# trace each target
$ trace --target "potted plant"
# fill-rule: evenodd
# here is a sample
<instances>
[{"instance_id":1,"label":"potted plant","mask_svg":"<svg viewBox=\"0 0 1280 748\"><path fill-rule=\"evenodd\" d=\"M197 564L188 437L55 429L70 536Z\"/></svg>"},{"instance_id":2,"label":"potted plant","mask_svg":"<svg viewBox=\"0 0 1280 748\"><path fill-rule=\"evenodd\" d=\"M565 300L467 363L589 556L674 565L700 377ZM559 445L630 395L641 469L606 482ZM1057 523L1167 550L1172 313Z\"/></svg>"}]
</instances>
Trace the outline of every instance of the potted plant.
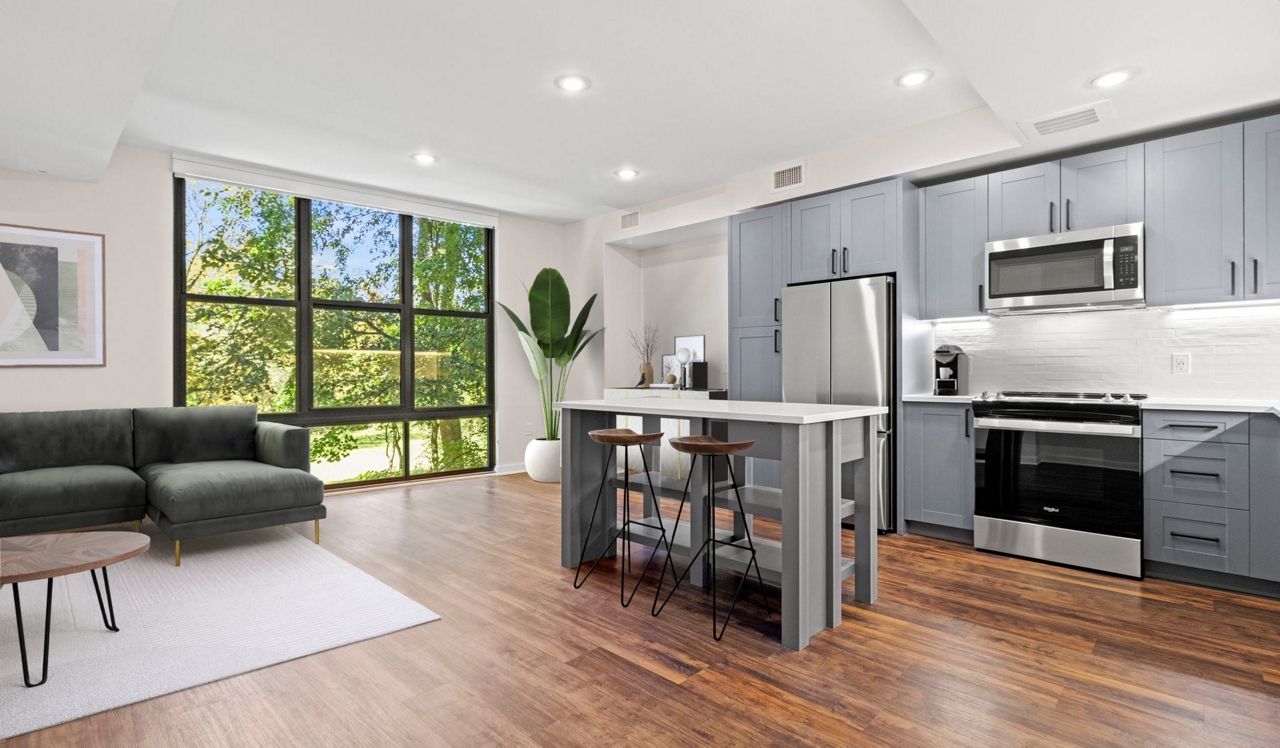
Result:
<instances>
[{"instance_id":1,"label":"potted plant","mask_svg":"<svg viewBox=\"0 0 1280 748\"><path fill-rule=\"evenodd\" d=\"M539 387L544 423L545 438L530 441L525 451L525 465L530 478L540 482L556 482L560 480L561 453L559 435L560 415L552 405L563 398L568 376L573 363L593 338L601 332L586 330L585 324L597 295L592 295L579 312L571 328L569 323L571 306L568 288L561 274L553 268L543 268L528 288L529 322L527 326L507 305L499 303L513 321Z\"/></svg>"}]
</instances>

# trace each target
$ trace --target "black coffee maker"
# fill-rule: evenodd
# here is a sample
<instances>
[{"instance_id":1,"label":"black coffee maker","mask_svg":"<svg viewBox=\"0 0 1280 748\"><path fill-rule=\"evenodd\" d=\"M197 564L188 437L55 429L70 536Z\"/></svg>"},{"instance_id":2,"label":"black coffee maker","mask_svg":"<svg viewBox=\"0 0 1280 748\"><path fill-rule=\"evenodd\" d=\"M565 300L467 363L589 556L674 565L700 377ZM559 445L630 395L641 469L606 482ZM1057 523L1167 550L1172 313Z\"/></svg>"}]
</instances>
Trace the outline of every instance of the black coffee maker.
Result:
<instances>
[{"instance_id":1,"label":"black coffee maker","mask_svg":"<svg viewBox=\"0 0 1280 748\"><path fill-rule=\"evenodd\" d=\"M967 396L969 392L969 371L970 365L969 358L958 345L941 345L934 351L935 365L935 379L934 394L945 396Z\"/></svg>"}]
</instances>

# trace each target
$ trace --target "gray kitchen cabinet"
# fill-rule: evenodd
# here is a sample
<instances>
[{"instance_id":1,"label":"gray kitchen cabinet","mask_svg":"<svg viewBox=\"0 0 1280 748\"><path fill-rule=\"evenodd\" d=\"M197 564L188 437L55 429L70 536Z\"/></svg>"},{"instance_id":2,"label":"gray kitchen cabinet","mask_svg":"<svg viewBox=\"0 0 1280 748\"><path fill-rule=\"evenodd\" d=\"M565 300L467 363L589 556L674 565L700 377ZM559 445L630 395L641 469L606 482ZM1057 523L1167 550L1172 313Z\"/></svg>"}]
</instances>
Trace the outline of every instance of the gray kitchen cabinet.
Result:
<instances>
[{"instance_id":1,"label":"gray kitchen cabinet","mask_svg":"<svg viewBox=\"0 0 1280 748\"><path fill-rule=\"evenodd\" d=\"M1250 548L1249 575L1256 578L1280 582L1280 417L1265 413L1252 415L1250 419Z\"/></svg>"},{"instance_id":2,"label":"gray kitchen cabinet","mask_svg":"<svg viewBox=\"0 0 1280 748\"><path fill-rule=\"evenodd\" d=\"M730 333L729 400L782 402L781 327L734 328ZM755 458L747 458L748 469L743 481L747 484L781 488L782 472L780 461Z\"/></svg>"},{"instance_id":3,"label":"gray kitchen cabinet","mask_svg":"<svg viewBox=\"0 0 1280 748\"><path fill-rule=\"evenodd\" d=\"M840 274L840 248L841 214L839 194L827 194L795 201L789 204L790 212L789 283L797 283L838 278Z\"/></svg>"},{"instance_id":4,"label":"gray kitchen cabinet","mask_svg":"<svg viewBox=\"0 0 1280 748\"><path fill-rule=\"evenodd\" d=\"M1144 145L1137 144L1064 159L1060 163L1060 171L1062 206L1062 230L1069 231L1103 227L1144 221Z\"/></svg>"},{"instance_id":5,"label":"gray kitchen cabinet","mask_svg":"<svg viewBox=\"0 0 1280 748\"><path fill-rule=\"evenodd\" d=\"M1145 143L1145 240L1146 296L1148 306L1240 300L1245 297L1244 234L1243 124L1234 124Z\"/></svg>"},{"instance_id":6,"label":"gray kitchen cabinet","mask_svg":"<svg viewBox=\"0 0 1280 748\"><path fill-rule=\"evenodd\" d=\"M968 530L973 529L975 463L972 404L905 403L904 410L903 498L906 519Z\"/></svg>"},{"instance_id":7,"label":"gray kitchen cabinet","mask_svg":"<svg viewBox=\"0 0 1280 748\"><path fill-rule=\"evenodd\" d=\"M1250 573L1250 511L1153 500L1144 502L1144 559L1245 576Z\"/></svg>"},{"instance_id":8,"label":"gray kitchen cabinet","mask_svg":"<svg viewBox=\"0 0 1280 748\"><path fill-rule=\"evenodd\" d=\"M985 244L988 240L988 177L982 176L924 188L921 215L921 289L923 300L923 316L927 319L974 316L980 314L984 267Z\"/></svg>"},{"instance_id":9,"label":"gray kitchen cabinet","mask_svg":"<svg viewBox=\"0 0 1280 748\"><path fill-rule=\"evenodd\" d=\"M786 228L789 206L779 205L730 217L729 254L729 328L738 328L770 326L779 324L782 290L785 284Z\"/></svg>"},{"instance_id":10,"label":"gray kitchen cabinet","mask_svg":"<svg viewBox=\"0 0 1280 748\"><path fill-rule=\"evenodd\" d=\"M1148 499L1242 510L1250 510L1250 449L1248 445L1206 441L1202 442L1155 439L1145 439L1143 446L1144 478L1144 497Z\"/></svg>"},{"instance_id":11,"label":"gray kitchen cabinet","mask_svg":"<svg viewBox=\"0 0 1280 748\"><path fill-rule=\"evenodd\" d=\"M1280 115L1244 123L1244 127L1245 269L1245 295L1249 298L1280 298Z\"/></svg>"},{"instance_id":12,"label":"gray kitchen cabinet","mask_svg":"<svg viewBox=\"0 0 1280 748\"><path fill-rule=\"evenodd\" d=\"M890 273L898 270L901 256L901 209L902 183L898 180L889 180L844 191L838 194L841 221L840 262L840 277L854 277Z\"/></svg>"},{"instance_id":13,"label":"gray kitchen cabinet","mask_svg":"<svg viewBox=\"0 0 1280 748\"><path fill-rule=\"evenodd\" d=\"M1060 162L1052 161L988 175L989 242L1043 235L1062 231L1061 209Z\"/></svg>"}]
</instances>

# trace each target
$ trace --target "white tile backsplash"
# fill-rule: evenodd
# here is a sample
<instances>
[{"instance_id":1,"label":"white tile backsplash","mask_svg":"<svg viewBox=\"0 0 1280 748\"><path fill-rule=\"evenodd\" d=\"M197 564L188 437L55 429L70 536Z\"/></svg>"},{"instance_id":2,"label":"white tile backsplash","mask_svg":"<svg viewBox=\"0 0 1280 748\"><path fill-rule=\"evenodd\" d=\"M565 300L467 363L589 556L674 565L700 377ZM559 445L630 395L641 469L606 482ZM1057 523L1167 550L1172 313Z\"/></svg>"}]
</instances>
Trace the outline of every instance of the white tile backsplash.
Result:
<instances>
[{"instance_id":1,"label":"white tile backsplash","mask_svg":"<svg viewBox=\"0 0 1280 748\"><path fill-rule=\"evenodd\" d=\"M1162 397L1265 398L1280 397L1280 305L1178 309L1154 309L1056 314L937 322L934 329L935 345L958 344L971 358L971 392L1026 389L1043 390L1142 392ZM1171 358L1174 353L1191 353L1191 374L1173 375Z\"/></svg>"}]
</instances>

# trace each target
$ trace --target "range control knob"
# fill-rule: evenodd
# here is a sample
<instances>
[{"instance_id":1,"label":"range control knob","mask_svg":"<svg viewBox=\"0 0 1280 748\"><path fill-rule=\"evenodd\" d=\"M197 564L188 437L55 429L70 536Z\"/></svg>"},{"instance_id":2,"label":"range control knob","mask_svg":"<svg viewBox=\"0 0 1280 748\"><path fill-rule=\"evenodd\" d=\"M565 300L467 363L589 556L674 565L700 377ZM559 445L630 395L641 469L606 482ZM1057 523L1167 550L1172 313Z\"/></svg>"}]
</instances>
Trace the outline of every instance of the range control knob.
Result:
<instances>
[{"instance_id":1,"label":"range control knob","mask_svg":"<svg viewBox=\"0 0 1280 748\"><path fill-rule=\"evenodd\" d=\"M983 401L991 399L987 391L983 391L978 399Z\"/></svg>"},{"instance_id":2,"label":"range control knob","mask_svg":"<svg viewBox=\"0 0 1280 748\"><path fill-rule=\"evenodd\" d=\"M1121 403L1131 404L1137 402L1131 397L1130 393L1125 393L1121 399Z\"/></svg>"},{"instance_id":3,"label":"range control knob","mask_svg":"<svg viewBox=\"0 0 1280 748\"><path fill-rule=\"evenodd\" d=\"M999 391L995 396L995 400L1004 400L1008 398L1003 391Z\"/></svg>"},{"instance_id":4,"label":"range control knob","mask_svg":"<svg viewBox=\"0 0 1280 748\"><path fill-rule=\"evenodd\" d=\"M1115 402L1115 398L1109 393L1105 393L1101 400L1103 402L1108 403Z\"/></svg>"}]
</instances>

